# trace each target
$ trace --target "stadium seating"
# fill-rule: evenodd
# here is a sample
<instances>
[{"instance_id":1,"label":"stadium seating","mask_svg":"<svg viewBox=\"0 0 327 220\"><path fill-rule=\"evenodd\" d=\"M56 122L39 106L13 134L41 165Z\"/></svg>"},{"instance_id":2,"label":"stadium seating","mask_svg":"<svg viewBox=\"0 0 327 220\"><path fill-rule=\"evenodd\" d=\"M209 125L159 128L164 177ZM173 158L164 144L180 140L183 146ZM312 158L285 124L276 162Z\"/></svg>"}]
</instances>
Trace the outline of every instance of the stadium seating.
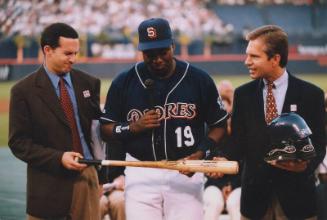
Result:
<instances>
[{"instance_id":1,"label":"stadium seating","mask_svg":"<svg viewBox=\"0 0 327 220\"><path fill-rule=\"evenodd\" d=\"M63 0L44 2L40 6L28 1L18 0L9 0L8 6L0 9L0 35L0 58L15 58L17 51L15 43L15 36L20 35L26 36L27 42L24 47L24 58L36 58L38 54L38 48L37 44L39 32L47 23L59 20L68 22L74 26L83 34L87 33L87 46L88 56L95 56L111 58L125 57L129 58L135 54L136 47L124 54L109 51L109 57L106 48L116 48L112 44L130 44L135 42L137 24L149 15L161 16L167 18L171 23L176 34L177 54L180 54L180 36L184 35L189 38L188 55L200 55L204 53L205 44L208 36L212 38L211 47L211 54L238 53L243 53L245 45L244 36L251 29L266 24L277 24L286 30L293 48L297 45L327 45L327 4L310 4L294 5L288 4L269 4L221 5L212 0L208 2L183 0L179 1L169 0L163 2L152 0L137 1L127 0L122 3L118 0L108 1L104 0L90 1L86 4L81 2L75 4L73 0L67 0L66 4L70 4L74 10L84 14L94 14L90 20L80 20L80 16L72 16L71 11L67 10ZM93 52L92 48L103 48ZM128 14L128 19L121 14ZM21 1L25 4L17 4ZM284 0L277 0L280 3Z\"/></svg>"},{"instance_id":2,"label":"stadium seating","mask_svg":"<svg viewBox=\"0 0 327 220\"><path fill-rule=\"evenodd\" d=\"M266 18L267 23L275 24L280 26L286 30L291 35L301 35L313 32L312 19L312 14L311 7L306 5L301 6L287 5L270 5L272 6L267 6L262 9L264 14Z\"/></svg>"},{"instance_id":3,"label":"stadium seating","mask_svg":"<svg viewBox=\"0 0 327 220\"><path fill-rule=\"evenodd\" d=\"M231 6L225 5L215 5L213 9L222 20L227 23L231 23L234 26L236 35L237 34L242 34L244 29L249 29L259 26L263 25L264 23L263 17L259 8L261 6L249 5L245 5L239 6L235 5Z\"/></svg>"},{"instance_id":4,"label":"stadium seating","mask_svg":"<svg viewBox=\"0 0 327 220\"><path fill-rule=\"evenodd\" d=\"M315 24L316 29L315 32L317 31L319 35L320 34L327 34L327 5L321 5L314 7L314 8L312 12L314 14Z\"/></svg>"}]
</instances>

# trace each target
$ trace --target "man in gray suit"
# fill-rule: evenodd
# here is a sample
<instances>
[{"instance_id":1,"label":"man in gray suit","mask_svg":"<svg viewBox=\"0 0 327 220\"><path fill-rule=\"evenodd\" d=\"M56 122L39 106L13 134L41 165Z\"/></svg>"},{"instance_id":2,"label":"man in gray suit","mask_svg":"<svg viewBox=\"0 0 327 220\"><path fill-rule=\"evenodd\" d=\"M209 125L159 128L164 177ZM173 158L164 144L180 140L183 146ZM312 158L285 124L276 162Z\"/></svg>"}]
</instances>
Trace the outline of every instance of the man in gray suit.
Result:
<instances>
[{"instance_id":1,"label":"man in gray suit","mask_svg":"<svg viewBox=\"0 0 327 220\"><path fill-rule=\"evenodd\" d=\"M36 71L14 85L11 91L9 129L9 146L16 157L27 163L27 212L29 220L50 219L76 219L80 220L99 219L99 185L98 176L95 168L80 164L75 161L75 157L92 159L94 155L91 149L91 125L93 119L97 119L100 113L99 106L100 80L73 68L79 49L79 41L77 32L67 24L61 23L54 23L44 30L41 37L41 46L45 59L43 65Z\"/></svg>"}]
</instances>

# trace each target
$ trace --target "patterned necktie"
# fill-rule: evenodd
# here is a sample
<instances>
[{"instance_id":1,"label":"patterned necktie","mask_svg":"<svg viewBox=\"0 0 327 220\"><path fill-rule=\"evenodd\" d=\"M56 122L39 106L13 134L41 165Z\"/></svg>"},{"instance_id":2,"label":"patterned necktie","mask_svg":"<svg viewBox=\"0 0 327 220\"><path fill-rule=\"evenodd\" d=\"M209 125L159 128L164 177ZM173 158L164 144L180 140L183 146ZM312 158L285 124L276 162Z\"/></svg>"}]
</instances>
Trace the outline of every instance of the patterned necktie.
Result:
<instances>
[{"instance_id":1,"label":"patterned necktie","mask_svg":"<svg viewBox=\"0 0 327 220\"><path fill-rule=\"evenodd\" d=\"M266 103L266 114L265 119L267 124L269 124L272 120L278 116L277 106L276 103L272 90L274 86L273 82L268 82L267 84L268 90L267 88Z\"/></svg>"},{"instance_id":2,"label":"patterned necktie","mask_svg":"<svg viewBox=\"0 0 327 220\"><path fill-rule=\"evenodd\" d=\"M73 150L82 154L83 155L82 147L77 126L76 120L75 119L73 105L67 89L65 85L65 81L64 81L63 77L60 77L59 85L60 91L60 101L62 108L64 112L69 125L71 129L73 145Z\"/></svg>"}]
</instances>

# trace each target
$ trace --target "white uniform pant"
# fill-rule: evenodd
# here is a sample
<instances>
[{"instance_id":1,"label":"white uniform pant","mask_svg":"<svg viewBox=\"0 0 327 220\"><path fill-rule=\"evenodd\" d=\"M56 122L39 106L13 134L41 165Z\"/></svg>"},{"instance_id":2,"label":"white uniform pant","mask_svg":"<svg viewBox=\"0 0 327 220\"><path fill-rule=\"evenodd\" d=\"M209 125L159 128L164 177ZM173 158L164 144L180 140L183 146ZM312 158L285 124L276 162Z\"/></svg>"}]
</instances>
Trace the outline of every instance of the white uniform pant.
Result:
<instances>
[{"instance_id":1,"label":"white uniform pant","mask_svg":"<svg viewBox=\"0 0 327 220\"><path fill-rule=\"evenodd\" d=\"M202 173L195 173L192 177L188 177L176 171L172 170L148 168L130 167L126 167L125 172L125 197L126 219L129 220L134 220L138 219L147 220L203 220L203 188L204 178ZM136 159L127 154L126 160L136 160Z\"/></svg>"},{"instance_id":2,"label":"white uniform pant","mask_svg":"<svg viewBox=\"0 0 327 220\"><path fill-rule=\"evenodd\" d=\"M217 220L223 211L224 210L225 204L222 192L218 187L214 186L209 186L205 189L203 198L204 200L204 219L207 220ZM228 197L226 203L226 209L229 215L231 220L240 220L241 216L240 211L240 203L241 189L240 187L233 190Z\"/></svg>"}]
</instances>

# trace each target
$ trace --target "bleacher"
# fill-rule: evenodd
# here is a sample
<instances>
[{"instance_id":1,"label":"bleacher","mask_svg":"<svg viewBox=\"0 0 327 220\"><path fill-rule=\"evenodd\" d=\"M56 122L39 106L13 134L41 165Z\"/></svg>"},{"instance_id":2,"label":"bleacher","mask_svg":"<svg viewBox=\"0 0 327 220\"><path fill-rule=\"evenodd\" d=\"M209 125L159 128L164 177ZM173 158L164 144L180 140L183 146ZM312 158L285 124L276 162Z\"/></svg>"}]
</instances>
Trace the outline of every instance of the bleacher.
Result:
<instances>
[{"instance_id":1,"label":"bleacher","mask_svg":"<svg viewBox=\"0 0 327 220\"><path fill-rule=\"evenodd\" d=\"M273 5L271 6L267 6L263 9L263 13L266 17L268 23L270 23L278 25L285 29L291 35L304 35L313 32L313 18L312 20L313 15L311 6L303 5L304 6L284 5Z\"/></svg>"},{"instance_id":2,"label":"bleacher","mask_svg":"<svg viewBox=\"0 0 327 220\"><path fill-rule=\"evenodd\" d=\"M315 32L318 32L319 36L321 33L321 35L325 34L326 36L327 30L327 5L320 5L316 7L315 6L312 13L314 14L315 20L315 25L316 29Z\"/></svg>"},{"instance_id":3,"label":"bleacher","mask_svg":"<svg viewBox=\"0 0 327 220\"><path fill-rule=\"evenodd\" d=\"M226 45L222 46L219 45L213 49L213 54L220 53L243 53L245 48L244 41L244 35L250 30L261 25L272 24L278 25L285 29L289 36L289 42L293 52L295 52L298 45L319 46L323 46L327 45L327 5L293 5L289 4L275 5L258 5L254 4L246 5L224 5L210 4L210 6L215 12L224 22L232 24L234 27L234 42L226 48Z\"/></svg>"},{"instance_id":4,"label":"bleacher","mask_svg":"<svg viewBox=\"0 0 327 220\"><path fill-rule=\"evenodd\" d=\"M214 9L216 13L224 22L231 23L235 29L235 34L241 35L243 31L266 24L275 24L284 28L291 37L296 36L319 36L322 38L326 39L327 33L327 5L268 5L264 6L260 5L246 5L240 6L218 5L214 5ZM323 42L326 43L327 39Z\"/></svg>"},{"instance_id":5,"label":"bleacher","mask_svg":"<svg viewBox=\"0 0 327 220\"><path fill-rule=\"evenodd\" d=\"M203 55L209 35L210 41L211 54L237 54L244 53L246 43L244 40L244 34L256 27L267 24L276 24L284 28L289 35L290 47L295 48L299 45L310 45L323 46L327 45L327 4L304 4L300 5L288 4L260 4L226 5L218 4L214 1L210 1L206 5L202 2L198 3L192 3L193 7L185 0L181 1L178 5L182 11L178 14L171 15L172 8L167 4L161 5L155 1L151 0L144 3L151 5L150 9L154 7L157 11L154 13L147 12L148 16L152 15L167 17L171 22L176 34L176 38L177 54L180 54L181 44L179 40L180 35L187 35L189 43L187 46L189 55ZM135 52L135 32L137 28L137 24L124 29L117 24L110 14L105 14L108 18L108 22L103 28L102 33L106 33L107 42L103 44L100 39L105 40L94 33L88 33L86 40L88 56L93 57L102 57L109 58L124 57L131 58ZM15 42L16 33L10 36L2 36L0 31L0 58L15 58L17 52ZM36 36L27 36L25 44L24 53L24 58L36 58L38 54L37 34ZM134 51L126 52L122 54L111 45L118 44L129 44ZM132 11L136 12L136 8L143 9L136 13L139 19L147 13L142 14L146 7L138 1ZM95 18L94 24L76 28L80 31L88 32L88 27L97 25ZM202 12L198 14L195 13L194 7L201 7ZM93 53L92 48L97 48L100 50L99 54ZM110 11L106 1L102 0L102 4ZM109 52L104 51L105 46L110 46ZM227 26L232 27L229 31L223 28ZM0 8L0 25L1 23L1 14L4 15ZM83 5L79 4L79 9L84 9ZM189 20L185 19L185 15L190 16ZM101 9L96 13L101 16ZM98 43L98 47L91 46ZM92 29L101 30L101 27ZM115 29L115 25L121 27ZM37 25L36 30L41 29ZM117 0L116 6L120 5ZM188 13L190 9L193 13ZM194 19L195 15L198 19ZM45 24L37 24L41 26Z\"/></svg>"},{"instance_id":6,"label":"bleacher","mask_svg":"<svg viewBox=\"0 0 327 220\"><path fill-rule=\"evenodd\" d=\"M242 35L244 29L251 29L262 25L265 24L260 8L258 8L262 6L250 5L232 5L234 6L226 5L220 5L214 4L213 6L212 4L212 9L216 12L217 16L221 18L224 22L232 24L234 27L234 33L238 35Z\"/></svg>"}]
</instances>

